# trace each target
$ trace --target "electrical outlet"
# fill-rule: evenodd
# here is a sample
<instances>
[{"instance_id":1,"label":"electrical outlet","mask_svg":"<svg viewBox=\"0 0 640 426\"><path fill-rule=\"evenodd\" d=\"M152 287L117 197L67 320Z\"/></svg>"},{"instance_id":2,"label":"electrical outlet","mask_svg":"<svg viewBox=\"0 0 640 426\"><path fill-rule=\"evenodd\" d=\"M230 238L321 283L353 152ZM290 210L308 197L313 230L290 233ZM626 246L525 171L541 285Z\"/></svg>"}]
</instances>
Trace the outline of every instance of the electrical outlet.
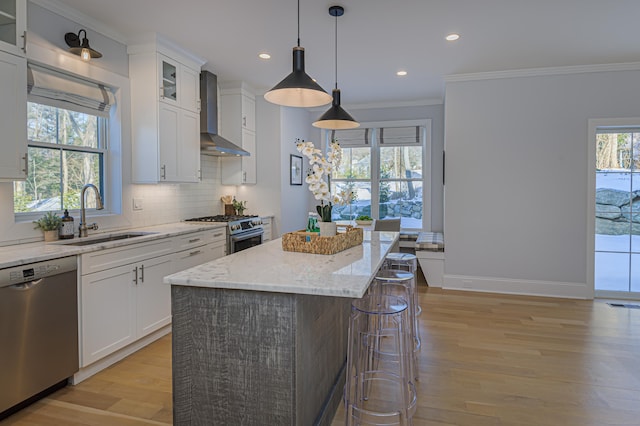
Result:
<instances>
[{"instance_id":1,"label":"electrical outlet","mask_svg":"<svg viewBox=\"0 0 640 426\"><path fill-rule=\"evenodd\" d=\"M143 199L139 198L134 198L133 201L133 210L143 210Z\"/></svg>"}]
</instances>

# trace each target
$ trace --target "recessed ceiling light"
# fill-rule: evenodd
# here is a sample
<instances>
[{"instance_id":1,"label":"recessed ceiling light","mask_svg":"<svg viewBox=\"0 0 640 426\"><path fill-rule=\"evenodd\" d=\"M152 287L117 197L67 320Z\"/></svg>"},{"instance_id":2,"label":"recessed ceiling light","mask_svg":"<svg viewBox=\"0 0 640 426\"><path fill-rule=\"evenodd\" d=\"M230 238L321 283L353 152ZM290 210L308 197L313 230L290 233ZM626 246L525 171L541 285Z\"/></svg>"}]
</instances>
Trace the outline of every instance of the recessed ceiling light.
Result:
<instances>
[{"instance_id":1,"label":"recessed ceiling light","mask_svg":"<svg viewBox=\"0 0 640 426\"><path fill-rule=\"evenodd\" d=\"M271 55L265 52L263 52L258 55L259 57L259 58L263 59L267 60L265 59L270 59L271 57Z\"/></svg>"},{"instance_id":2,"label":"recessed ceiling light","mask_svg":"<svg viewBox=\"0 0 640 426\"><path fill-rule=\"evenodd\" d=\"M455 41L459 39L460 37L460 35L456 33L452 33L448 35L444 38L448 41Z\"/></svg>"},{"instance_id":3,"label":"recessed ceiling light","mask_svg":"<svg viewBox=\"0 0 640 426\"><path fill-rule=\"evenodd\" d=\"M399 76L405 76L407 75L407 71L401 70L402 71L398 71L396 74Z\"/></svg>"}]
</instances>

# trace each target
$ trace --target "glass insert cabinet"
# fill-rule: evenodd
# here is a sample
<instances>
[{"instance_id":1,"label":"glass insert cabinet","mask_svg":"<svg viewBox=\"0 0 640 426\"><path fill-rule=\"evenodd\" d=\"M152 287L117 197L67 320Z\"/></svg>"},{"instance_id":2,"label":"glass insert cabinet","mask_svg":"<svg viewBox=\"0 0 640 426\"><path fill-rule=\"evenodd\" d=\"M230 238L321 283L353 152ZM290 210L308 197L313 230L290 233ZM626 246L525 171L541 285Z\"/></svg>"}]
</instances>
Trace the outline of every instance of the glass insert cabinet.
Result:
<instances>
[{"instance_id":1,"label":"glass insert cabinet","mask_svg":"<svg viewBox=\"0 0 640 426\"><path fill-rule=\"evenodd\" d=\"M26 46L26 0L0 0L0 50L19 55L24 55Z\"/></svg>"}]
</instances>

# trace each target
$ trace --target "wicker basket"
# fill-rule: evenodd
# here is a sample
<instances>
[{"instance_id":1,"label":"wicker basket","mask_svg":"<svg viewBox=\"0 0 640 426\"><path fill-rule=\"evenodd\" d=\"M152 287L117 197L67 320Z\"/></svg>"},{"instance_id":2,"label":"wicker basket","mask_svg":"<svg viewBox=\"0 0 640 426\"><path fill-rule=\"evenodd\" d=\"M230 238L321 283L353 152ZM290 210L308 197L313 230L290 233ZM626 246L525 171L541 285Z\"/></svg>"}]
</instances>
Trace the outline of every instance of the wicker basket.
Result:
<instances>
[{"instance_id":1,"label":"wicker basket","mask_svg":"<svg viewBox=\"0 0 640 426\"><path fill-rule=\"evenodd\" d=\"M316 233L301 231L297 231L282 235L282 246L283 250L288 251L327 255L331 255L345 250L363 243L363 230L360 228L347 227L346 233L339 233L335 236L329 237L323 237Z\"/></svg>"}]
</instances>

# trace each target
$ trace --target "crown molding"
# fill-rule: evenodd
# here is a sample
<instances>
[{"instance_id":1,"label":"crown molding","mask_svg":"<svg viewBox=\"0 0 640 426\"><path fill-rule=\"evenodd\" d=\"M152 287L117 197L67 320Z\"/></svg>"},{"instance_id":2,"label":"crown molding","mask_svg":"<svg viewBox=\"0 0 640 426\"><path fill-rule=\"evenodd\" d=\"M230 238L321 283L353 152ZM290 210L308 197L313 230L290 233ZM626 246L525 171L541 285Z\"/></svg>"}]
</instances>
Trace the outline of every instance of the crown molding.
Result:
<instances>
[{"instance_id":1,"label":"crown molding","mask_svg":"<svg viewBox=\"0 0 640 426\"><path fill-rule=\"evenodd\" d=\"M623 63L601 64L572 66L539 68L499 71L458 74L449 75L444 78L446 83L497 79L527 77L561 75L618 71L635 71L640 70L640 62L632 62L630 63Z\"/></svg>"},{"instance_id":2,"label":"crown molding","mask_svg":"<svg viewBox=\"0 0 640 426\"><path fill-rule=\"evenodd\" d=\"M126 45L127 41L125 37L103 22L79 12L72 8L56 0L28 0L31 2L48 10L71 20L83 27L87 27L117 42Z\"/></svg>"}]
</instances>

